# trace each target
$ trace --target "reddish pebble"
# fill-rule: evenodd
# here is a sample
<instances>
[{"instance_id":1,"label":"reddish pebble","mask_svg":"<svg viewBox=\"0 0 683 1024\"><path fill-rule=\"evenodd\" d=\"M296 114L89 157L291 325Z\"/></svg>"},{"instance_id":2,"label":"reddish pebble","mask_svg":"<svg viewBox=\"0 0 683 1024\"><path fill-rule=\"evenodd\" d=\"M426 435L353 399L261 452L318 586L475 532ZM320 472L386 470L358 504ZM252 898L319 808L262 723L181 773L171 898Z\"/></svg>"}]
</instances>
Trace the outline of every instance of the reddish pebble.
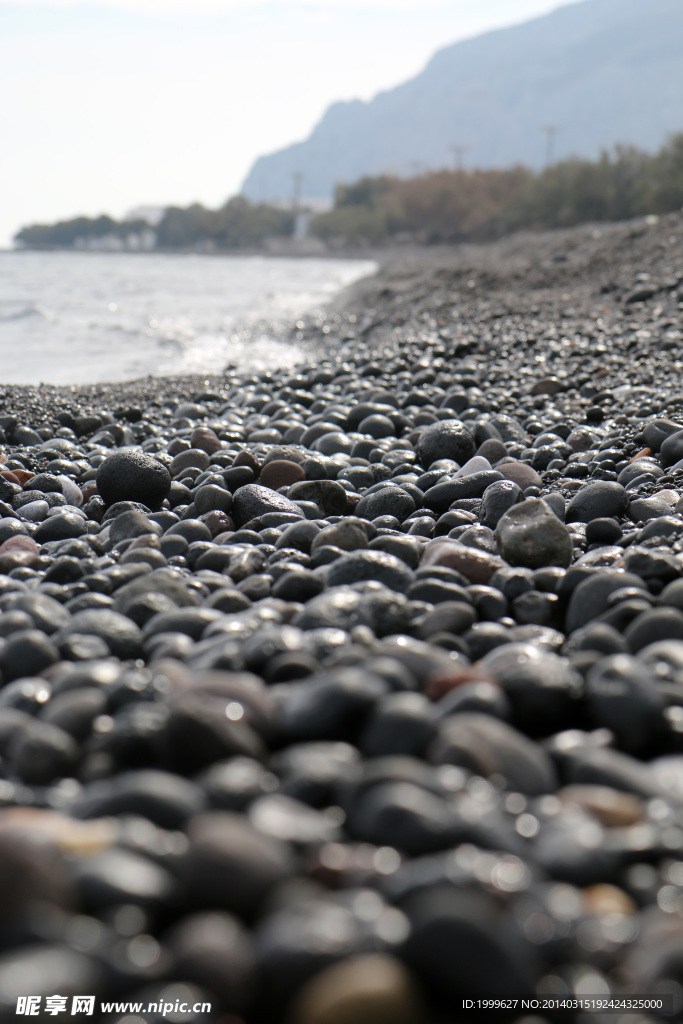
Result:
<instances>
[{"instance_id":1,"label":"reddish pebble","mask_svg":"<svg viewBox=\"0 0 683 1024\"><path fill-rule=\"evenodd\" d=\"M86 501L95 496L99 494L96 482L93 480L87 482L83 485L81 489L83 496L83 500Z\"/></svg>"},{"instance_id":2,"label":"reddish pebble","mask_svg":"<svg viewBox=\"0 0 683 1024\"><path fill-rule=\"evenodd\" d=\"M305 473L301 466L293 462L282 460L275 460L264 465L260 475L260 484L275 490L305 479Z\"/></svg>"},{"instance_id":3,"label":"reddish pebble","mask_svg":"<svg viewBox=\"0 0 683 1024\"><path fill-rule=\"evenodd\" d=\"M427 544L421 562L421 567L433 565L438 566L444 566L457 570L473 584L487 584L492 575L499 569L507 565L502 558L465 545L453 540L439 538Z\"/></svg>"},{"instance_id":4,"label":"reddish pebble","mask_svg":"<svg viewBox=\"0 0 683 1024\"><path fill-rule=\"evenodd\" d=\"M234 530L234 525L232 519L223 512L219 510L213 510L198 516L199 520L207 526L211 533L212 539L225 532Z\"/></svg>"},{"instance_id":5,"label":"reddish pebble","mask_svg":"<svg viewBox=\"0 0 683 1024\"><path fill-rule=\"evenodd\" d=\"M198 427L193 430L190 440L191 447L202 450L210 456L221 449L221 443L215 432L209 428L205 427Z\"/></svg>"},{"instance_id":6,"label":"reddish pebble","mask_svg":"<svg viewBox=\"0 0 683 1024\"><path fill-rule=\"evenodd\" d=\"M0 545L0 554L3 554L14 551L26 551L35 554L39 553L39 545L30 537L26 535L16 535L9 538Z\"/></svg>"},{"instance_id":7,"label":"reddish pebble","mask_svg":"<svg viewBox=\"0 0 683 1024\"><path fill-rule=\"evenodd\" d=\"M254 455L250 452L245 450L239 453L234 459L232 465L235 466L246 466L252 469L258 475L260 468L260 464Z\"/></svg>"},{"instance_id":8,"label":"reddish pebble","mask_svg":"<svg viewBox=\"0 0 683 1024\"><path fill-rule=\"evenodd\" d=\"M16 469L12 471L14 475L22 487L30 480L36 475L34 473L29 471Z\"/></svg>"},{"instance_id":9,"label":"reddish pebble","mask_svg":"<svg viewBox=\"0 0 683 1024\"><path fill-rule=\"evenodd\" d=\"M503 476L503 478L514 482L523 490L530 486L539 487L543 486L543 481L537 472L527 464L516 461L512 461L508 463L497 463L496 468Z\"/></svg>"}]
</instances>

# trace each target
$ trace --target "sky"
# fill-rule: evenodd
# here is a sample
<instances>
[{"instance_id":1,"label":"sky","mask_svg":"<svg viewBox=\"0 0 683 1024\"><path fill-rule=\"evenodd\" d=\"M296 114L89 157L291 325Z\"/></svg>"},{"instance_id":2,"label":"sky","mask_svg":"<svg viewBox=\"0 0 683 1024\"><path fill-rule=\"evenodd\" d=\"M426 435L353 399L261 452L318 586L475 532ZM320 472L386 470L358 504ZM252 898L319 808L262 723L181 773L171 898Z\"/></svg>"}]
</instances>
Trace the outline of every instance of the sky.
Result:
<instances>
[{"instance_id":1,"label":"sky","mask_svg":"<svg viewBox=\"0 0 683 1024\"><path fill-rule=\"evenodd\" d=\"M255 158L307 137L332 101L369 98L416 75L438 48L487 30L524 21L562 5L560 0L205 0L108 0L107 4L74 0L0 0L0 247L9 245L14 232L26 224L104 213L119 217L142 205L186 205L196 200L215 207L237 192Z\"/></svg>"}]
</instances>

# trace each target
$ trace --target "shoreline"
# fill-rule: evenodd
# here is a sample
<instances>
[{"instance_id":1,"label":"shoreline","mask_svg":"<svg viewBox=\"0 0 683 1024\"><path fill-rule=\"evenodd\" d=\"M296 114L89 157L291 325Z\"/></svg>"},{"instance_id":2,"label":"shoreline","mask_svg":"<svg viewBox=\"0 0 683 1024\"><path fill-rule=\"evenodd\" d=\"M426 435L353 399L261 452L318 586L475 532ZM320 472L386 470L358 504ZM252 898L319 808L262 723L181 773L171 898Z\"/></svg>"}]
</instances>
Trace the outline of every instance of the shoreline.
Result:
<instances>
[{"instance_id":1,"label":"shoreline","mask_svg":"<svg viewBox=\"0 0 683 1024\"><path fill-rule=\"evenodd\" d=\"M426 248L388 249L338 256L342 259L369 259L377 263L377 271L340 290L325 306L329 333L324 337L310 318L304 315L303 338L296 341L309 347L312 358L338 360L361 337L364 347L372 339L380 347L398 331L412 341L418 335L419 318L443 313L451 298L463 307L459 318L466 323L468 316L490 315L487 298L499 302L498 316L523 313L540 302L547 312L557 312L569 301L565 291L570 287L581 303L592 301L618 315L623 309L621 300L638 272L634 264L651 256L651 249L663 246L661 239L680 226L681 214L668 214L649 224L645 218L614 224L590 224L555 231L518 233L495 242ZM127 389L144 395L157 381L164 395L169 396L174 386L181 388L184 395L197 388L218 386L226 373L196 374L159 377L149 376L115 382L103 381L82 385L5 385L0 381L2 391L36 391L53 396L55 401L70 397L76 400L122 394ZM235 375L259 376L259 372L227 366ZM355 316L355 326L335 322L335 316ZM300 365L278 368L283 375L296 370ZM297 329L292 323L288 335L293 340ZM607 288L597 303L595 292ZM413 306L412 319L405 306Z\"/></svg>"},{"instance_id":2,"label":"shoreline","mask_svg":"<svg viewBox=\"0 0 683 1024\"><path fill-rule=\"evenodd\" d=\"M538 236L396 260L335 298L322 325L311 320L300 330L313 358L295 367L70 387L0 386L0 863L0 1019L11 1019L19 999L75 996L169 1005L170 992L213 1009L195 1013L189 1024L400 1020L402 1024L445 1024L480 999L588 998L586 978L606 997L665 996L680 1017L683 866L683 213L656 221Z\"/></svg>"}]
</instances>

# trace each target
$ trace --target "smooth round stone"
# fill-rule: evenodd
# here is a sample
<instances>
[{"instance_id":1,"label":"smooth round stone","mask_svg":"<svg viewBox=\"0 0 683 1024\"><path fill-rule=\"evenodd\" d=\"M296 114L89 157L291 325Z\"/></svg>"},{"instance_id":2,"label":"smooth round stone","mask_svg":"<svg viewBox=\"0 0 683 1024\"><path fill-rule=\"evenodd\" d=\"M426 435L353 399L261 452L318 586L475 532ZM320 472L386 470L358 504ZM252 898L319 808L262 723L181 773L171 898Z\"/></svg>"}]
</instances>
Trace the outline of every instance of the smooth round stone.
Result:
<instances>
[{"instance_id":1,"label":"smooth round stone","mask_svg":"<svg viewBox=\"0 0 683 1024\"><path fill-rule=\"evenodd\" d=\"M257 914L267 896L275 886L286 878L292 867L290 854L286 844L277 839L264 835L239 814L215 811L198 815L193 818L188 829L189 847L185 861L184 877L190 899L195 906L226 910L248 919Z\"/></svg>"},{"instance_id":2,"label":"smooth round stone","mask_svg":"<svg viewBox=\"0 0 683 1024\"><path fill-rule=\"evenodd\" d=\"M9 607L13 610L17 610L25 612L30 616L37 629L44 633L49 635L66 626L71 620L71 616L61 603L44 594L34 592L32 593L18 593L12 596L9 602Z\"/></svg>"},{"instance_id":3,"label":"smooth round stone","mask_svg":"<svg viewBox=\"0 0 683 1024\"><path fill-rule=\"evenodd\" d=\"M435 608L427 613L416 623L417 629L416 635L421 639L428 640L432 635L443 632L460 635L466 632L473 624L476 618L476 614L472 606L467 601L452 597L447 597Z\"/></svg>"},{"instance_id":4,"label":"smooth round stone","mask_svg":"<svg viewBox=\"0 0 683 1024\"><path fill-rule=\"evenodd\" d=\"M573 522L577 521L587 523L596 518L621 518L628 513L629 503L628 495L624 487L614 481L596 481L585 485L578 490L569 503L566 512L566 522Z\"/></svg>"},{"instance_id":5,"label":"smooth round stone","mask_svg":"<svg viewBox=\"0 0 683 1024\"><path fill-rule=\"evenodd\" d=\"M621 828L639 824L644 819L645 805L641 799L631 794L621 792L607 786L587 785L570 785L558 791L557 796L566 805L576 805L591 813L605 828Z\"/></svg>"},{"instance_id":6,"label":"smooth round stone","mask_svg":"<svg viewBox=\"0 0 683 1024\"><path fill-rule=\"evenodd\" d=\"M59 778L73 775L80 758L79 747L73 738L61 728L39 720L34 720L29 727L20 731L11 744L9 752L9 759L17 775L29 785L46 785Z\"/></svg>"},{"instance_id":7,"label":"smooth round stone","mask_svg":"<svg viewBox=\"0 0 683 1024\"><path fill-rule=\"evenodd\" d=\"M616 545L623 535L622 529L616 520L608 517L592 519L586 526L586 542L589 544L596 544L604 546Z\"/></svg>"},{"instance_id":8,"label":"smooth round stone","mask_svg":"<svg viewBox=\"0 0 683 1024\"><path fill-rule=\"evenodd\" d=\"M185 917L166 934L166 941L173 958L175 976L183 978L203 987L218 996L224 1009L235 1012L242 1010L253 996L255 988L256 963L251 936L242 923L231 914L214 910Z\"/></svg>"},{"instance_id":9,"label":"smooth round stone","mask_svg":"<svg viewBox=\"0 0 683 1024\"><path fill-rule=\"evenodd\" d=\"M655 452L659 451L664 440L668 437L680 431L681 425L665 418L656 418L645 424L642 432L646 446Z\"/></svg>"},{"instance_id":10,"label":"smooth round stone","mask_svg":"<svg viewBox=\"0 0 683 1024\"><path fill-rule=\"evenodd\" d=\"M683 459L683 430L679 429L677 431L666 436L662 441L659 450L659 454L662 464L665 468L674 465Z\"/></svg>"},{"instance_id":11,"label":"smooth round stone","mask_svg":"<svg viewBox=\"0 0 683 1024\"><path fill-rule=\"evenodd\" d=\"M142 656L142 635L137 625L125 616L114 610L93 608L78 612L71 617L67 625L55 634L54 641L58 646L72 634L94 635L104 641L113 656L123 659L134 659Z\"/></svg>"},{"instance_id":12,"label":"smooth round stone","mask_svg":"<svg viewBox=\"0 0 683 1024\"><path fill-rule=\"evenodd\" d=\"M159 737L159 744L163 752L164 764L172 770L189 775L205 768L212 763L237 754L260 759L264 757L263 743L250 723L249 706L238 692L239 700L212 693L187 691L175 695L169 703L169 712L163 735ZM235 703L237 718L233 720L226 711L231 703ZM173 633L158 636L179 636Z\"/></svg>"},{"instance_id":13,"label":"smooth round stone","mask_svg":"<svg viewBox=\"0 0 683 1024\"><path fill-rule=\"evenodd\" d=\"M165 829L182 829L188 819L206 809L206 798L199 786L179 776L156 769L145 769L118 774L115 778L99 780L86 786L68 810L72 816L81 819L92 819L120 815L133 815L142 817Z\"/></svg>"},{"instance_id":14,"label":"smooth round stone","mask_svg":"<svg viewBox=\"0 0 683 1024\"><path fill-rule=\"evenodd\" d=\"M339 826L331 817L309 807L304 803L284 794L271 794L256 799L249 808L248 817L251 822L262 833L290 843L302 848L327 842L338 841L341 837Z\"/></svg>"},{"instance_id":15,"label":"smooth round stone","mask_svg":"<svg viewBox=\"0 0 683 1024\"><path fill-rule=\"evenodd\" d=\"M488 437L482 442L477 450L477 456L484 458L493 466L502 459L507 457L508 453L505 444L497 438L493 437Z\"/></svg>"},{"instance_id":16,"label":"smooth round stone","mask_svg":"<svg viewBox=\"0 0 683 1024\"><path fill-rule=\"evenodd\" d=\"M224 488L213 484L207 484L200 487L196 492L193 499L196 511L198 515L202 515L211 511L218 510L224 512L229 512L232 505L232 496L230 492Z\"/></svg>"},{"instance_id":17,"label":"smooth round stone","mask_svg":"<svg viewBox=\"0 0 683 1024\"><path fill-rule=\"evenodd\" d=\"M657 459L651 458L640 458L629 463L618 475L617 482L625 487L642 476L649 476L657 479L664 474Z\"/></svg>"},{"instance_id":18,"label":"smooth round stone","mask_svg":"<svg viewBox=\"0 0 683 1024\"><path fill-rule=\"evenodd\" d=\"M26 490L38 490L44 493L52 493L50 492L62 493L62 483L57 475L49 472L43 472L36 475L26 482L25 487Z\"/></svg>"},{"instance_id":19,"label":"smooth round stone","mask_svg":"<svg viewBox=\"0 0 683 1024\"><path fill-rule=\"evenodd\" d=\"M307 501L312 502L326 515L343 515L347 509L347 495L343 486L335 480L305 480L292 485L288 492L289 500L294 501Z\"/></svg>"},{"instance_id":20,"label":"smooth round stone","mask_svg":"<svg viewBox=\"0 0 683 1024\"><path fill-rule=\"evenodd\" d=\"M396 754L421 757L427 745L436 736L436 719L431 702L422 694L400 692L387 695L376 705L363 733L360 738L359 747L367 757L378 757Z\"/></svg>"},{"instance_id":21,"label":"smooth round stone","mask_svg":"<svg viewBox=\"0 0 683 1024\"><path fill-rule=\"evenodd\" d=\"M386 954L367 953L342 960L317 972L300 989L290 1009L290 1020L302 1024L426 1024L427 1016L421 995L411 974L399 960Z\"/></svg>"},{"instance_id":22,"label":"smooth round stone","mask_svg":"<svg viewBox=\"0 0 683 1024\"><path fill-rule=\"evenodd\" d=\"M5 683L23 676L38 675L50 666L60 660L59 652L56 645L42 632L37 629L27 629L15 632L8 639L0 651L0 668Z\"/></svg>"},{"instance_id":23,"label":"smooth round stone","mask_svg":"<svg viewBox=\"0 0 683 1024\"><path fill-rule=\"evenodd\" d=\"M254 800L277 789L278 784L276 776L252 758L236 756L224 761L217 761L198 776L196 780L206 794L212 809L234 811L241 811L248 807Z\"/></svg>"},{"instance_id":24,"label":"smooth round stone","mask_svg":"<svg viewBox=\"0 0 683 1024\"><path fill-rule=\"evenodd\" d=\"M61 728L79 742L85 741L91 733L93 723L99 715L107 713L107 698L103 691L90 686L54 695L45 708L42 720ZM103 645L105 658L109 650Z\"/></svg>"},{"instance_id":25,"label":"smooth round stone","mask_svg":"<svg viewBox=\"0 0 683 1024\"><path fill-rule=\"evenodd\" d=\"M260 474L259 481L261 485L276 490L282 487L288 486L305 479L305 472L299 463L282 459L277 459L264 464Z\"/></svg>"},{"instance_id":26,"label":"smooth round stone","mask_svg":"<svg viewBox=\"0 0 683 1024\"><path fill-rule=\"evenodd\" d=\"M427 469L435 462L442 459L450 459L462 465L474 456L475 450L475 444L471 433L464 423L457 419L439 421L424 429L419 436L415 446L416 455L421 465Z\"/></svg>"},{"instance_id":27,"label":"smooth round stone","mask_svg":"<svg viewBox=\"0 0 683 1024\"><path fill-rule=\"evenodd\" d=\"M192 432L190 439L190 444L192 449L200 449L210 456L221 449L221 443L218 437L214 431L207 427L197 427Z\"/></svg>"},{"instance_id":28,"label":"smooth round stone","mask_svg":"<svg viewBox=\"0 0 683 1024\"><path fill-rule=\"evenodd\" d=\"M325 571L326 585L332 587L353 584L369 580L375 580L383 584L391 590L402 592L406 590L413 580L413 575L405 563L393 555L374 550L356 551L343 555L330 564Z\"/></svg>"},{"instance_id":29,"label":"smooth round stone","mask_svg":"<svg viewBox=\"0 0 683 1024\"><path fill-rule=\"evenodd\" d=\"M552 565L568 567L572 559L573 545L569 532L542 499L530 498L510 508L498 522L495 533L499 553L511 566L519 565L534 569Z\"/></svg>"},{"instance_id":30,"label":"smooth round stone","mask_svg":"<svg viewBox=\"0 0 683 1024\"><path fill-rule=\"evenodd\" d=\"M466 579L475 584L487 584L494 573L506 565L502 558L476 548L448 539L437 538L426 545L419 567L441 566L453 569L462 574Z\"/></svg>"},{"instance_id":31,"label":"smooth round stone","mask_svg":"<svg viewBox=\"0 0 683 1024\"><path fill-rule=\"evenodd\" d=\"M26 520L33 522L40 522L46 518L49 508L48 502L41 500L35 500L21 506L21 517Z\"/></svg>"},{"instance_id":32,"label":"smooth round stone","mask_svg":"<svg viewBox=\"0 0 683 1024\"><path fill-rule=\"evenodd\" d=\"M456 845L463 838L463 827L458 815L442 796L432 792L420 782L428 783L429 775L420 773L415 779L397 774L398 777L380 779L377 784L361 787L348 809L347 829L354 838L380 846L391 846L410 856L432 853ZM387 762L374 762L381 766Z\"/></svg>"},{"instance_id":33,"label":"smooth round stone","mask_svg":"<svg viewBox=\"0 0 683 1024\"><path fill-rule=\"evenodd\" d=\"M376 439L396 436L396 428L390 417L380 414L373 414L364 418L358 425L358 432L369 435Z\"/></svg>"},{"instance_id":34,"label":"smooth round stone","mask_svg":"<svg viewBox=\"0 0 683 1024\"><path fill-rule=\"evenodd\" d=\"M11 518L0 518L0 544L11 538L19 535L28 536L28 528L26 524L17 519Z\"/></svg>"},{"instance_id":35,"label":"smooth round stone","mask_svg":"<svg viewBox=\"0 0 683 1024\"><path fill-rule=\"evenodd\" d=\"M627 573L620 570L607 568L592 573L578 584L571 594L566 614L565 628L567 635L594 620L607 610L610 596L617 591L625 587L642 587L642 579L633 573ZM576 573L581 570L571 570Z\"/></svg>"},{"instance_id":36,"label":"smooth round stone","mask_svg":"<svg viewBox=\"0 0 683 1024\"><path fill-rule=\"evenodd\" d=\"M311 806L324 808L335 802L341 786L345 783L357 779L361 770L361 758L355 747L343 742L310 742L290 745L275 755L272 766L279 778L280 792L293 797Z\"/></svg>"},{"instance_id":37,"label":"smooth round stone","mask_svg":"<svg viewBox=\"0 0 683 1024\"><path fill-rule=\"evenodd\" d=\"M528 997L533 994L531 979L536 976L538 951L525 935L514 914L501 914L497 897L481 889L454 885L450 881L412 894L402 903L411 923L410 934L402 948L402 959L440 1000L444 1012L435 1019L452 1020L452 1007L461 1003L468 993L486 992L487 998ZM496 972L490 971L492 963L496 963Z\"/></svg>"},{"instance_id":38,"label":"smooth round stone","mask_svg":"<svg viewBox=\"0 0 683 1024\"><path fill-rule=\"evenodd\" d=\"M484 472L489 472L492 468L491 463L484 457L480 455L476 455L465 463L454 475L454 479L458 479L464 477Z\"/></svg>"},{"instance_id":39,"label":"smooth round stone","mask_svg":"<svg viewBox=\"0 0 683 1024\"><path fill-rule=\"evenodd\" d=\"M530 466L524 463L513 460L509 462L499 462L496 466L496 470L501 473L504 479L509 480L518 485L523 492L529 487L541 487L543 483L542 479L536 471Z\"/></svg>"},{"instance_id":40,"label":"smooth round stone","mask_svg":"<svg viewBox=\"0 0 683 1024\"><path fill-rule=\"evenodd\" d=\"M362 519L373 520L385 515L393 515L402 523L415 509L416 505L414 499L407 491L396 485L388 484L379 490L363 497L356 507L355 515Z\"/></svg>"},{"instance_id":41,"label":"smooth round stone","mask_svg":"<svg viewBox=\"0 0 683 1024\"><path fill-rule=\"evenodd\" d=\"M247 484L238 488L233 494L233 502L231 512L235 525L238 529L254 519L272 512L279 512L292 514L302 517L301 509L291 500L267 487L257 484Z\"/></svg>"},{"instance_id":42,"label":"smooth round stone","mask_svg":"<svg viewBox=\"0 0 683 1024\"><path fill-rule=\"evenodd\" d=\"M344 551L353 551L363 549L368 546L368 537L365 527L360 521L349 518L324 528L315 534L309 549L311 553L315 552L319 547L332 546Z\"/></svg>"},{"instance_id":43,"label":"smooth round stone","mask_svg":"<svg viewBox=\"0 0 683 1024\"><path fill-rule=\"evenodd\" d=\"M259 461L252 451L244 450L237 454L233 460L232 465L234 467L243 467L251 469L256 475L260 471L261 465Z\"/></svg>"},{"instance_id":44,"label":"smooth round stone","mask_svg":"<svg viewBox=\"0 0 683 1024\"><path fill-rule=\"evenodd\" d=\"M312 450L329 456L341 453L350 454L354 444L353 440L341 431L330 431L317 438L310 446Z\"/></svg>"},{"instance_id":45,"label":"smooth round stone","mask_svg":"<svg viewBox=\"0 0 683 1024\"><path fill-rule=\"evenodd\" d=\"M347 742L354 741L373 706L388 691L388 683L368 672L360 675L352 669L342 669L325 676L315 676L302 682L290 683L280 697L278 712L278 731L288 742L315 740L339 740Z\"/></svg>"},{"instance_id":46,"label":"smooth round stone","mask_svg":"<svg viewBox=\"0 0 683 1024\"><path fill-rule=\"evenodd\" d=\"M121 501L131 501L143 504L150 508L157 507L168 495L171 485L171 476L167 468L160 462L149 455L137 450L121 449L107 456L100 466L97 473L97 485L99 493L108 506Z\"/></svg>"},{"instance_id":47,"label":"smooth round stone","mask_svg":"<svg viewBox=\"0 0 683 1024\"><path fill-rule=\"evenodd\" d=\"M73 506L80 507L83 503L83 494L81 488L69 477L63 474L59 474L56 479L61 485L62 492L68 504Z\"/></svg>"},{"instance_id":48,"label":"smooth round stone","mask_svg":"<svg viewBox=\"0 0 683 1024\"><path fill-rule=\"evenodd\" d=\"M509 643L498 647L483 658L479 665L482 673L497 682L508 697L513 714L512 723L532 736L545 736L561 730L580 717L583 689L581 677L571 667L567 659L531 644Z\"/></svg>"},{"instance_id":49,"label":"smooth round stone","mask_svg":"<svg viewBox=\"0 0 683 1024\"><path fill-rule=\"evenodd\" d=\"M457 765L486 778L494 776L503 784L505 789L530 795L537 795L556 792L557 780L554 766L548 754L543 748L509 725L488 715L471 712L464 712L443 719L440 725L439 734L430 747L428 754L431 763Z\"/></svg>"},{"instance_id":50,"label":"smooth round stone","mask_svg":"<svg viewBox=\"0 0 683 1024\"><path fill-rule=\"evenodd\" d=\"M562 649L565 654L583 650L592 651L607 655L620 653L628 654L628 647L622 635L613 627L606 623L600 622L594 622L582 627L574 632Z\"/></svg>"},{"instance_id":51,"label":"smooth round stone","mask_svg":"<svg viewBox=\"0 0 683 1024\"><path fill-rule=\"evenodd\" d=\"M142 536L157 535L161 533L161 527L142 512L138 510L131 510L123 512L112 519L109 525L109 536L112 543L117 546L123 540L132 539Z\"/></svg>"},{"instance_id":52,"label":"smooth round stone","mask_svg":"<svg viewBox=\"0 0 683 1024\"><path fill-rule=\"evenodd\" d=\"M33 536L37 543L42 544L53 541L80 537L87 532L86 522L83 516L77 512L61 511L57 514L49 517L38 526Z\"/></svg>"},{"instance_id":53,"label":"smooth round stone","mask_svg":"<svg viewBox=\"0 0 683 1024\"><path fill-rule=\"evenodd\" d=\"M631 500L629 510L629 515L634 522L650 522L661 517L671 518L672 509L669 503L652 497L643 499L638 498ZM683 530L683 522L678 522L678 531Z\"/></svg>"},{"instance_id":54,"label":"smooth round stone","mask_svg":"<svg viewBox=\"0 0 683 1024\"><path fill-rule=\"evenodd\" d=\"M19 631L33 628L34 624L30 616L25 612L18 610L4 611L0 618L0 638L9 637L14 633Z\"/></svg>"},{"instance_id":55,"label":"smooth round stone","mask_svg":"<svg viewBox=\"0 0 683 1024\"><path fill-rule=\"evenodd\" d=\"M172 460L169 469L172 477L181 477L186 470L197 470L202 471L207 469L210 464L210 459L208 454L203 449L188 449L177 454Z\"/></svg>"},{"instance_id":56,"label":"smooth round stone","mask_svg":"<svg viewBox=\"0 0 683 1024\"><path fill-rule=\"evenodd\" d=\"M100 853L76 860L73 870L80 903L86 913L97 915L122 905L130 905L158 916L163 914L168 906L179 901L178 884L173 875L160 864L137 852L117 846L112 846Z\"/></svg>"},{"instance_id":57,"label":"smooth round stone","mask_svg":"<svg viewBox=\"0 0 683 1024\"><path fill-rule=\"evenodd\" d=\"M586 695L590 714L596 726L609 728L614 734L617 746L629 753L643 754L652 748L658 737L663 736L665 730L663 697L657 688L657 677L641 662L625 654L616 654L602 659L588 671L586 682Z\"/></svg>"},{"instance_id":58,"label":"smooth round stone","mask_svg":"<svg viewBox=\"0 0 683 1024\"><path fill-rule=\"evenodd\" d=\"M490 484L483 493L480 520L482 524L494 530L503 515L522 498L521 488L511 480L501 480Z\"/></svg>"},{"instance_id":59,"label":"smooth round stone","mask_svg":"<svg viewBox=\"0 0 683 1024\"><path fill-rule=\"evenodd\" d=\"M71 1007L73 998L88 993L102 993L106 974L105 968L93 957L70 946L53 941L35 942L4 953L0 960L0 1016L10 1021L15 1014L18 1000L30 993L39 997L40 1005L45 1006L45 999L59 993L67 998L67 1005Z\"/></svg>"},{"instance_id":60,"label":"smooth round stone","mask_svg":"<svg viewBox=\"0 0 683 1024\"><path fill-rule=\"evenodd\" d=\"M673 607L663 607L661 608L644 611L633 620L625 631L624 636L631 652L638 652L649 645L661 641L670 640L683 641L683 612Z\"/></svg>"}]
</instances>

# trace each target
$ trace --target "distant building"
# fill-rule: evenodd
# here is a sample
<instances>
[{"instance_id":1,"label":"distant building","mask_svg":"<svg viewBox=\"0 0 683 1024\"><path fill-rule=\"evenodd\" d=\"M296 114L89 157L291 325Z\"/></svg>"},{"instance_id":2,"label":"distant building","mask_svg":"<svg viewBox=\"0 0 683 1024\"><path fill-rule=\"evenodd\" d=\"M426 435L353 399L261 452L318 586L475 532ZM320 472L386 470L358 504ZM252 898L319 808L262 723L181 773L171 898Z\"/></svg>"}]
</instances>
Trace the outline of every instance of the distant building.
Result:
<instances>
[{"instance_id":1,"label":"distant building","mask_svg":"<svg viewBox=\"0 0 683 1024\"><path fill-rule=\"evenodd\" d=\"M160 223L166 212L166 207L153 205L142 205L127 212L122 220L126 221L145 220L151 227L155 227Z\"/></svg>"}]
</instances>

